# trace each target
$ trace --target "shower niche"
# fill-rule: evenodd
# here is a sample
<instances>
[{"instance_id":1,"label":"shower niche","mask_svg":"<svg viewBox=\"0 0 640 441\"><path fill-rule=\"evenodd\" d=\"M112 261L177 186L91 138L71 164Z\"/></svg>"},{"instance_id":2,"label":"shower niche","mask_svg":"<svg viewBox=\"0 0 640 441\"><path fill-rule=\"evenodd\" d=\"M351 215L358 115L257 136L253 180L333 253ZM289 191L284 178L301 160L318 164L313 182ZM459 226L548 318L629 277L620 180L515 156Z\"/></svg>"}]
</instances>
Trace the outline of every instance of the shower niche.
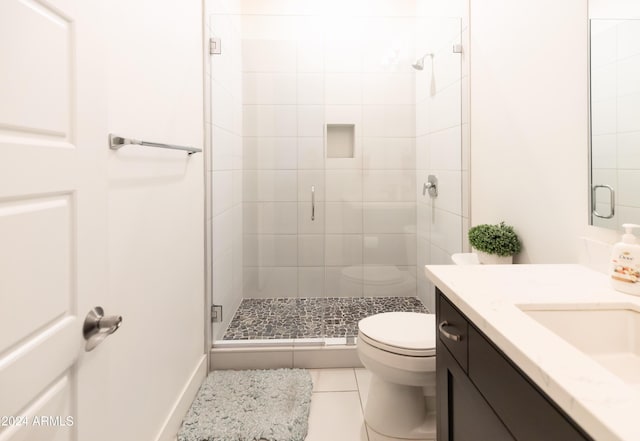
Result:
<instances>
[{"instance_id":1,"label":"shower niche","mask_svg":"<svg viewBox=\"0 0 640 441\"><path fill-rule=\"evenodd\" d=\"M355 154L355 124L326 124L326 133L325 137L326 141L326 156L328 159L335 158L349 158L353 159Z\"/></svg>"}]
</instances>

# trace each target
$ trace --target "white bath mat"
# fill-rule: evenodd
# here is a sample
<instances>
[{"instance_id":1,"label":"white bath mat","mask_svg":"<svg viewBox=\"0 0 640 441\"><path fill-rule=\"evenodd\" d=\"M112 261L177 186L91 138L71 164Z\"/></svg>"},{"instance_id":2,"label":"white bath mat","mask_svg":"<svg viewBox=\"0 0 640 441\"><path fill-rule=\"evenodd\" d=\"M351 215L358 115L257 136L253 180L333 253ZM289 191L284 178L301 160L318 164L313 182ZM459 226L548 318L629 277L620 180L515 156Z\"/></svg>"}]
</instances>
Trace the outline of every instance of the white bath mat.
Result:
<instances>
[{"instance_id":1,"label":"white bath mat","mask_svg":"<svg viewBox=\"0 0 640 441\"><path fill-rule=\"evenodd\" d=\"M196 396L178 434L178 441L303 441L307 435L308 418L312 392L312 383L310 375L305 369L278 369L273 370L214 371L208 375Z\"/></svg>"}]
</instances>

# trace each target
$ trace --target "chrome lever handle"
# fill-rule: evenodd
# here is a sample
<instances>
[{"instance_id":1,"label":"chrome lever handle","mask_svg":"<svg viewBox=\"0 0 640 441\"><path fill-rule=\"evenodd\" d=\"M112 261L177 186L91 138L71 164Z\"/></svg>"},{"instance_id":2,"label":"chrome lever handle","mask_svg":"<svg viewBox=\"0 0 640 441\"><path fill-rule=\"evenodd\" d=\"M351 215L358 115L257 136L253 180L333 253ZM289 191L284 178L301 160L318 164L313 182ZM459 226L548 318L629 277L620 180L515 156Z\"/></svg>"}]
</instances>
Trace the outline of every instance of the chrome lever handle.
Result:
<instances>
[{"instance_id":1,"label":"chrome lever handle","mask_svg":"<svg viewBox=\"0 0 640 441\"><path fill-rule=\"evenodd\" d=\"M446 321L444 321L439 324L438 328L440 333L446 338L457 342L462 340L462 336L460 335L451 333L445 330L444 329L445 326L449 326L449 323Z\"/></svg>"},{"instance_id":2,"label":"chrome lever handle","mask_svg":"<svg viewBox=\"0 0 640 441\"><path fill-rule=\"evenodd\" d=\"M437 197L438 195L438 180L436 176L434 175L429 175L428 177L428 181L425 183L423 183L423 189L422 193L424 197L428 191L430 197Z\"/></svg>"},{"instance_id":3,"label":"chrome lever handle","mask_svg":"<svg viewBox=\"0 0 640 441\"><path fill-rule=\"evenodd\" d=\"M311 186L311 221L314 221L315 219L315 186Z\"/></svg>"},{"instance_id":4,"label":"chrome lever handle","mask_svg":"<svg viewBox=\"0 0 640 441\"><path fill-rule=\"evenodd\" d=\"M120 326L122 322L122 316L109 316L105 317L103 307L97 306L87 313L83 326L83 336L86 340L85 351L89 352L99 345L105 338L115 332Z\"/></svg>"}]
</instances>

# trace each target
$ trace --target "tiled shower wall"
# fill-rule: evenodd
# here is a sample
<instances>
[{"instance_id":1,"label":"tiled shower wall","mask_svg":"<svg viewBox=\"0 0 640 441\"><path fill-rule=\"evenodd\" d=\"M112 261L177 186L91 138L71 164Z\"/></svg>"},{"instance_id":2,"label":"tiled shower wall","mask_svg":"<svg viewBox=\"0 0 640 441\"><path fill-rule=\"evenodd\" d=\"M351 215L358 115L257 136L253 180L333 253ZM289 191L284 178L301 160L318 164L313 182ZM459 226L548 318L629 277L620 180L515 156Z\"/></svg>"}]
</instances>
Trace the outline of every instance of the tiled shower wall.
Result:
<instances>
[{"instance_id":1,"label":"tiled shower wall","mask_svg":"<svg viewBox=\"0 0 640 441\"><path fill-rule=\"evenodd\" d=\"M205 6L209 35L220 37L224 45L221 55L205 56L207 74L205 78L205 92L210 98L205 106L206 132L209 136L207 155L208 191L207 228L209 235L207 250L211 264L209 276L209 286L212 293L212 302L223 306L222 322L213 323L213 340L221 338L242 298L243 269L242 228L243 211L242 200L243 151L242 144L241 21L239 17L240 0L208 0Z\"/></svg>"},{"instance_id":2,"label":"tiled shower wall","mask_svg":"<svg viewBox=\"0 0 640 441\"><path fill-rule=\"evenodd\" d=\"M592 112L592 184L610 185L616 190L615 215L612 219L593 218L594 225L620 230L622 223L633 222L640 217L640 162L637 151L640 140L640 122L638 118L638 109L640 109L640 89L637 78L640 71L640 20L591 20L591 90ZM599 188L596 199L598 212L606 215L610 212L608 191Z\"/></svg>"},{"instance_id":3,"label":"tiled shower wall","mask_svg":"<svg viewBox=\"0 0 640 441\"><path fill-rule=\"evenodd\" d=\"M243 31L244 199L244 297L416 295L415 176L415 97L414 80L415 2L388 0L375 2L243 2L242 27ZM353 158L325 158L325 124L353 124L355 128L355 149ZM316 220L311 222L311 185L316 188ZM361 283L376 277L394 281L389 285Z\"/></svg>"}]
</instances>

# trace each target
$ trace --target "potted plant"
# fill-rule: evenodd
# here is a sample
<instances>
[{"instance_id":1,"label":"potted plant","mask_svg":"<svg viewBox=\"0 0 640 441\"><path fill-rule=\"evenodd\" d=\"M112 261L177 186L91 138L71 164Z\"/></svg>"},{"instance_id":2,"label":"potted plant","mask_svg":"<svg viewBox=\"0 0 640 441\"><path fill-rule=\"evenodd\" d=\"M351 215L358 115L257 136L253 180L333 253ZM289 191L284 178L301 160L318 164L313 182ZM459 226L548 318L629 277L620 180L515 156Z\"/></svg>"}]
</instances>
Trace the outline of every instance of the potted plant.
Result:
<instances>
[{"instance_id":1,"label":"potted plant","mask_svg":"<svg viewBox=\"0 0 640 441\"><path fill-rule=\"evenodd\" d=\"M481 264L508 264L512 263L513 255L519 253L522 247L519 239L512 226L505 225L505 222L496 225L484 224L475 226L469 229L468 238L471 246L475 249Z\"/></svg>"}]
</instances>

